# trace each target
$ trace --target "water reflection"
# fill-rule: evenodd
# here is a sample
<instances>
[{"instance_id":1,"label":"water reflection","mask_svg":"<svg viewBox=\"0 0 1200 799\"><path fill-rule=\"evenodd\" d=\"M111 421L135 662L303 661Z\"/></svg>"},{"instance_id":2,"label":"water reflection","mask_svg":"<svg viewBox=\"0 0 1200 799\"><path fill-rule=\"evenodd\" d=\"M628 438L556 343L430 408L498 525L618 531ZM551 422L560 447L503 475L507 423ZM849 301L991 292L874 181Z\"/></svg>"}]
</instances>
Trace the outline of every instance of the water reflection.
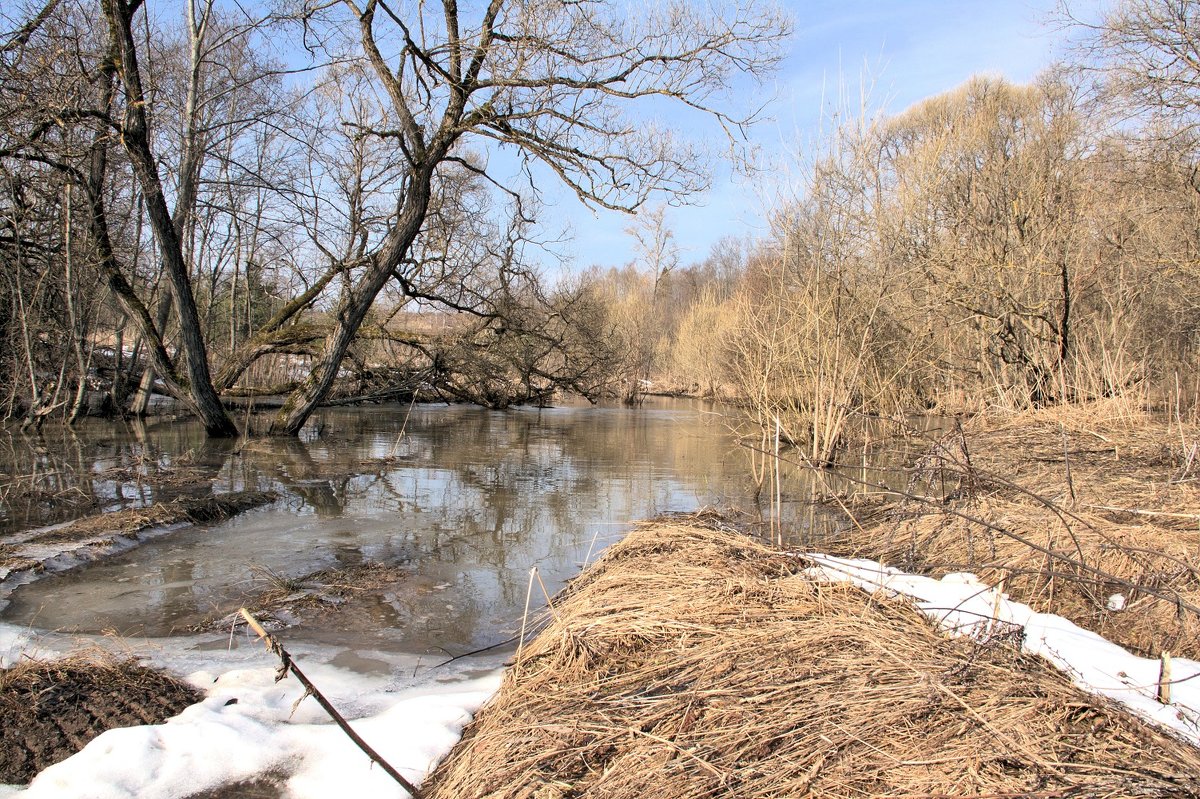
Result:
<instances>
[{"instance_id":1,"label":"water reflection","mask_svg":"<svg viewBox=\"0 0 1200 799\"><path fill-rule=\"evenodd\" d=\"M474 408L435 406L329 410L320 416L321 436L312 440L253 440L239 445L207 441L188 423L131 431L111 426L105 439L94 425L89 451L81 434L78 458L141 458L149 451L157 461L206 469L206 490L274 489L282 493L280 502L211 527L184 530L148 543L122 557L19 589L4 614L5 620L88 632L109 629L163 636L235 601L254 577L250 567L263 566L290 578L328 567L371 561L408 564L411 576L389 593L373 617L302 632L321 641L370 635L411 651L438 646L460 650L491 643L520 618L530 567L537 566L551 590L576 571L587 553L617 539L631 519L745 497L742 458L718 418L696 403L667 403L635 410L590 407L494 412Z\"/></svg>"},{"instance_id":2,"label":"water reflection","mask_svg":"<svg viewBox=\"0 0 1200 799\"><path fill-rule=\"evenodd\" d=\"M54 425L29 435L9 429L0 434L0 535L31 527L68 520L84 513L142 507L160 499L171 499L196 488L181 481L158 498L148 479L161 469L189 465L191 454L205 445L203 429L195 425L124 423L86 420L74 428Z\"/></svg>"},{"instance_id":3,"label":"water reflection","mask_svg":"<svg viewBox=\"0 0 1200 799\"><path fill-rule=\"evenodd\" d=\"M631 520L713 504L754 505L747 452L735 444L718 409L700 402L664 401L637 409L593 407L491 411L469 407L419 406L327 410L319 416L320 435L306 439L258 439L240 443L209 440L191 423L129 427L88 425L64 449L78 466L123 463L181 465L204 471L203 491L273 489L281 500L218 525L187 529L147 543L124 556L18 589L3 614L5 621L86 632L114 629L129 634L170 635L210 613L232 609L260 566L289 578L336 566L373 562L404 564L409 575L365 610L291 630L290 639L409 652L461 651L491 644L519 625L531 567L537 567L550 592L575 573L586 557L621 536ZM787 472L783 495L804 496L812 476ZM108 494L124 496L132 482ZM153 498L134 492L138 503Z\"/></svg>"}]
</instances>

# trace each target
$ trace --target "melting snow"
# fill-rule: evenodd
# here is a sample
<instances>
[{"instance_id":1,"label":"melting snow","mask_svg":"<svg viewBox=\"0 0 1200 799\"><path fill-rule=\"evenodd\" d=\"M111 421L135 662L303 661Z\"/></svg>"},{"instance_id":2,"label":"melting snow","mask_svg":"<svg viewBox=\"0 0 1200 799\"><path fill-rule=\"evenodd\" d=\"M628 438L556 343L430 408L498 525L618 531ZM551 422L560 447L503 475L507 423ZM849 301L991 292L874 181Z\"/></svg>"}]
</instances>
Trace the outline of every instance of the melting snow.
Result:
<instances>
[{"instance_id":1,"label":"melting snow","mask_svg":"<svg viewBox=\"0 0 1200 799\"><path fill-rule=\"evenodd\" d=\"M179 654L149 653L150 662L180 672L206 661L227 665L262 664L213 672L205 669L193 670L186 679L208 694L205 699L163 724L110 730L95 739L79 753L41 772L29 786L0 786L0 797L118 799L173 799L222 785L279 773L287 797L299 799L344 795L402 799L408 794L360 751L311 698L303 698L303 689L292 676L276 684L275 657L244 640L238 652L191 651ZM502 672L499 658L485 660L486 668L460 660L458 671L427 671L416 677L370 676L329 665L329 648L290 646L299 666L381 756L413 782L419 783L460 737L463 727L498 686ZM6 665L15 661L22 649L42 648L44 656L69 645L52 637L38 638L14 626L0 624L0 657ZM371 653L379 659L390 657L385 653Z\"/></svg>"},{"instance_id":2,"label":"melting snow","mask_svg":"<svg viewBox=\"0 0 1200 799\"><path fill-rule=\"evenodd\" d=\"M1024 652L1039 655L1069 675L1081 689L1113 699L1141 717L1176 732L1194 744L1200 745L1200 678L1200 662L1180 658L1172 660L1171 704L1163 704L1157 700L1160 661L1138 657L1095 633L1085 630L1057 615L1039 613L980 582L974 574L953 573L938 579L905 573L874 561L805 553L801 556L815 564L809 575L822 579L850 582L866 590L907 597L945 630L958 634L987 636L1000 628L1021 630Z\"/></svg>"}]
</instances>

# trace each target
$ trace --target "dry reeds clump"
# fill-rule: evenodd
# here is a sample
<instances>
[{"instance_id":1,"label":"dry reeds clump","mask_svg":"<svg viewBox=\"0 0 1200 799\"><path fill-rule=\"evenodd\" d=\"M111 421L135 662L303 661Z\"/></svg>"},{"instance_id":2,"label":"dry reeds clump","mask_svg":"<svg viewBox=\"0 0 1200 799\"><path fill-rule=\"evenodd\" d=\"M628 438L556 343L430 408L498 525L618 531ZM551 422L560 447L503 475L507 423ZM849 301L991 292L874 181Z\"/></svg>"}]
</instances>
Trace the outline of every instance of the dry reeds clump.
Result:
<instances>
[{"instance_id":1,"label":"dry reeds clump","mask_svg":"<svg viewBox=\"0 0 1200 799\"><path fill-rule=\"evenodd\" d=\"M96 537L117 536L134 536L147 529L185 522L198 524L219 521L276 500L277 495L271 492L242 491L197 498L184 498L140 508L117 511L85 517L62 527L55 527L37 534L20 534L0 543L0 566L14 572L39 568L38 556L44 553L47 546L60 546L66 549L85 544L104 543Z\"/></svg>"},{"instance_id":2,"label":"dry reeds clump","mask_svg":"<svg viewBox=\"0 0 1200 799\"><path fill-rule=\"evenodd\" d=\"M940 575L957 571L973 571L992 586L1002 582L1007 595L1040 611L1061 615L1143 655L1156 658L1163 651L1190 658L1200 657L1200 576L1200 532L1172 530L1149 524L1119 524L1095 514L1072 514L1066 521L1052 511L1000 500L990 500L962 510L979 522L939 510L853 532L834 550L875 558L902 569Z\"/></svg>"},{"instance_id":3,"label":"dry reeds clump","mask_svg":"<svg viewBox=\"0 0 1200 799\"><path fill-rule=\"evenodd\" d=\"M110 728L160 723L203 697L198 691L167 675L129 660L120 660L99 650L52 661L30 660L0 672L0 783L27 783L43 769L81 750L89 741Z\"/></svg>"},{"instance_id":4,"label":"dry reeds clump","mask_svg":"<svg viewBox=\"0 0 1200 799\"><path fill-rule=\"evenodd\" d=\"M456 797L755 797L972 796L1199 796L1200 752L1075 689L1065 677L1007 644L945 638L907 603L870 596L851 587L813 582L802 573L803 563L732 533L664 522L639 528L578 579L555 601L544 631L519 654L496 697L482 709L454 751L436 770L421 793L429 799Z\"/></svg>"},{"instance_id":5,"label":"dry reeds clump","mask_svg":"<svg viewBox=\"0 0 1200 799\"><path fill-rule=\"evenodd\" d=\"M931 448L922 466L926 501L903 500L873 514L874 522L849 530L831 549L838 554L867 556L904 569L935 574L969 570L994 586L1003 580L1006 593L1040 611L1062 615L1144 655L1157 657L1163 650L1190 658L1200 658L1200 483L1195 475L1200 431L1176 423L1105 413L1102 406L1038 411L997 422L993 419L974 419L963 433L951 434Z\"/></svg>"}]
</instances>

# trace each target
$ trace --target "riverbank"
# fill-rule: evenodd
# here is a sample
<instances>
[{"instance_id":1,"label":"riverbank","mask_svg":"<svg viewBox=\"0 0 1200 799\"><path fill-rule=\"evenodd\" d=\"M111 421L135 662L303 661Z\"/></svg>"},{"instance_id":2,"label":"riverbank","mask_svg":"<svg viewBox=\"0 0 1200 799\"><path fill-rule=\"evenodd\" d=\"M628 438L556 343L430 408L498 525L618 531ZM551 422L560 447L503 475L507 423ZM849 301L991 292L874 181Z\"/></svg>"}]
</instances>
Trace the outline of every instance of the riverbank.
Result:
<instances>
[{"instance_id":1,"label":"riverbank","mask_svg":"<svg viewBox=\"0 0 1200 799\"><path fill-rule=\"evenodd\" d=\"M1016 602L1015 589L954 571L914 577L872 562L773 551L706 513L698 525L669 520L637 530L555 598L543 634L514 653L436 662L505 638L518 627L532 563L550 592L626 531L587 507L548 531L483 489L511 477L510 496L577 497L598 462L564 446L564 432L608 424L599 440L625 463L631 453L666 453L695 436L618 438L632 428L617 411L485 414L459 408L423 417L419 409L338 417L321 440L283 450L271 442L237 450L239 469L260 464L294 497L228 523L146 544L135 557L150 563L164 554L188 558L177 590L191 595L219 566L248 588L212 595L212 624L137 641L41 632L27 624L0 624L0 666L31 657L51 660L82 642L127 650L203 691L206 698L166 724L112 731L36 780L28 796L135 795L150 797L324 796L347 787L371 797L405 795L346 741L319 708L290 680L274 684L276 659L220 617L240 601L287 626L281 637L315 683L402 772L420 780L498 683L502 657L513 663L495 712L485 711L460 748L426 789L437 797L523 790L540 799L589 791L675 796L654 780L681 781L680 792L905 795L993 793L1112 795L1193 796L1182 776L1198 766L1188 740L1200 740L1200 665L1172 650L1169 703L1157 701L1163 660L1152 644L1130 655L1065 621ZM934 516L933 509L1019 500L1003 481L1035 483L1046 500L1071 492L1051 444L1035 445L1026 418L946 437L908 481L915 500L859 505L841 495L865 528ZM1120 434L1083 419L1065 430L1076 506L1102 491L1104 455L1085 452L1074 437L1105 435L1130 489L1167 496L1166 513L1187 514L1192 468L1176 425L1152 435L1137 425ZM444 432L483 443L486 421L520 444L516 455L498 458L494 444L445 464L431 458L446 451ZM355 447L346 420L388 423ZM1002 461L989 467L993 449L1023 453L1010 481ZM125 570L87 587L91 604L111 581L126 592ZM610 499L629 481L593 478L599 496ZM673 460L706 465L713 452L690 447ZM545 471L567 453L573 476L559 480ZM963 443L973 470L953 470L954 442ZM1044 420L1041 437L1062 447L1060 423ZM661 466L645 473L668 504ZM508 603L491 605L480 587L491 585ZM265 485L256 472L239 471L241 485ZM160 579L135 596L158 602ZM427 539L417 510L438 519ZM470 523L480 508L492 509L477 533ZM1055 598L1066 596L1065 577L1053 573ZM211 559L197 559L196 543L214 547ZM551 426L530 446L532 424ZM122 619L141 611L128 602L118 607ZM651 514L621 506L619 519ZM62 603L50 592L46 613Z\"/></svg>"},{"instance_id":2,"label":"riverbank","mask_svg":"<svg viewBox=\"0 0 1200 799\"><path fill-rule=\"evenodd\" d=\"M147 724L125 718L115 721L138 725L108 729L74 754L40 771L29 785L0 785L0 796L26 799L231 799L251 796L275 799L343 795L390 799L408 796L394 780L369 761L294 678L277 682L279 660L250 636L239 635L222 648L153 653L142 662L159 679L200 696L163 723ZM289 643L289 651L320 690L382 756L410 780L420 781L435 762L455 743L472 714L498 684L498 657L458 661L435 671L409 661L405 680L387 674L354 672L328 663L318 647ZM49 641L42 639L24 647L44 658L16 668L50 673L55 679L49 690L66 694L94 680L91 675L65 675ZM73 730L92 726L88 702L78 701L60 705L58 723ZM12 631L0 623L0 666ZM33 746L13 754L13 760L40 755ZM65 744L82 745L83 740L67 738ZM34 717L21 730L41 721ZM151 696L132 693L148 702Z\"/></svg>"},{"instance_id":3,"label":"riverbank","mask_svg":"<svg viewBox=\"0 0 1200 799\"><path fill-rule=\"evenodd\" d=\"M1177 659L1171 704L1156 700L1157 661L1140 659L1058 617L1038 614L961 573L938 580L901 573L872 562L787 552L763 545L711 514L642 524L556 595L502 677L457 660L446 673L426 670L419 685L397 691L391 678L370 679L321 664L316 651L296 650L299 663L389 761L418 781L449 750L420 789L426 799L488 795L561 799L595 792L627 797L774 796L1103 796L1200 797L1194 778L1200 767L1200 663ZM251 788L265 796L320 797L351 784L373 796L404 796L404 792L365 760L291 679L276 687L270 656L239 632L234 652L207 652L208 668L189 672L182 663L162 662L206 696L166 724L111 731L36 779L27 796L226 797ZM247 659L241 668L215 665L232 657Z\"/></svg>"},{"instance_id":4,"label":"riverbank","mask_svg":"<svg viewBox=\"0 0 1200 799\"><path fill-rule=\"evenodd\" d=\"M1116 403L1103 403L999 417L976 417L935 441L910 475L908 495L864 508L847 507L854 519L839 538L822 545L834 554L880 560L898 568L937 577L966 570L1037 611L1061 615L1146 657L1181 656L1200 660L1200 429L1194 424L1153 417Z\"/></svg>"},{"instance_id":5,"label":"riverbank","mask_svg":"<svg viewBox=\"0 0 1200 799\"><path fill-rule=\"evenodd\" d=\"M216 522L274 501L279 496L272 492L242 491L202 497L184 498L139 508L92 515L64 524L24 531L0 537L0 610L6 603L5 599L16 588L46 575L76 568L133 548L146 540L175 530L184 525Z\"/></svg>"},{"instance_id":6,"label":"riverbank","mask_svg":"<svg viewBox=\"0 0 1200 799\"><path fill-rule=\"evenodd\" d=\"M500 688L421 791L429 799L470 796L556 798L587 795L668 797L756 796L1197 796L1200 750L1077 686L1045 660L1021 651L1022 632L1004 624L1002 633L980 637L947 635L905 599L860 590L814 569L819 561L775 551L734 532L693 524L645 525L614 546L552 603L542 633L519 651Z\"/></svg>"}]
</instances>

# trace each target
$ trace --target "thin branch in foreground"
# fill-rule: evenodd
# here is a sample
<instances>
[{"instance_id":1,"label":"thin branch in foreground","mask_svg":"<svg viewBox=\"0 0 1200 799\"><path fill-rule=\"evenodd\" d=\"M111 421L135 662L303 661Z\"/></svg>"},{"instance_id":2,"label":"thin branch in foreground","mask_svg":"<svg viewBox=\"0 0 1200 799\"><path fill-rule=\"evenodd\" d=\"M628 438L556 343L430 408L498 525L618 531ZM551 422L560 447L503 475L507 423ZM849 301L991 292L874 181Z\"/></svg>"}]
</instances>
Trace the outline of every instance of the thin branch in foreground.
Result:
<instances>
[{"instance_id":1,"label":"thin branch in foreground","mask_svg":"<svg viewBox=\"0 0 1200 799\"><path fill-rule=\"evenodd\" d=\"M304 687L307 695L311 695L355 744L375 763L379 766L408 792L413 799L418 799L419 795L417 788L393 767L355 732L346 720L295 664L290 655L283 647L255 618L244 606L239 612L246 622L265 643L268 649L280 658L281 664L277 674L276 681L284 679L290 671Z\"/></svg>"}]
</instances>

